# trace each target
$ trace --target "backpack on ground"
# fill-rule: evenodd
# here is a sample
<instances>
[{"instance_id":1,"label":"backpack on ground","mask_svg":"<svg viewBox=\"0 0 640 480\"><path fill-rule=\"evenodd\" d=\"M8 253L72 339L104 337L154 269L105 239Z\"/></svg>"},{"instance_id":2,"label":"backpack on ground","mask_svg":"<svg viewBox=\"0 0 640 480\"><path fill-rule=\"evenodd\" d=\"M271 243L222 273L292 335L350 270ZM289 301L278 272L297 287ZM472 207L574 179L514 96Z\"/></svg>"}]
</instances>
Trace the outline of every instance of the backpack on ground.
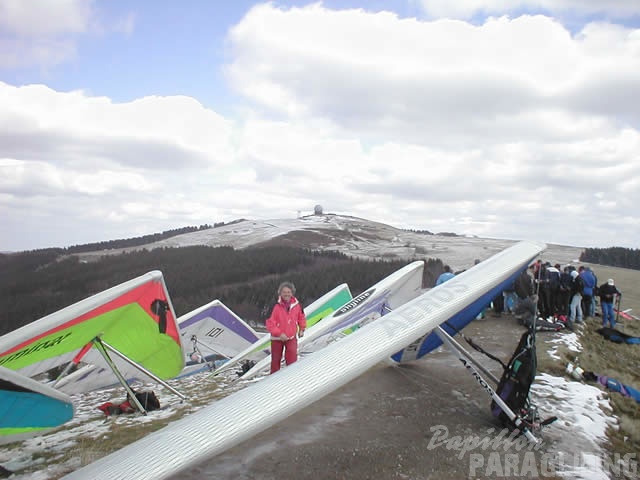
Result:
<instances>
[{"instance_id":1,"label":"backpack on ground","mask_svg":"<svg viewBox=\"0 0 640 480\"><path fill-rule=\"evenodd\" d=\"M515 351L506 367L498 385L496 392L512 411L518 415L529 408L529 392L532 384L535 378L537 363L534 332L530 329L523 334ZM491 404L491 409L493 416L498 418L503 424L513 426L511 421L498 404L493 400Z\"/></svg>"},{"instance_id":2,"label":"backpack on ground","mask_svg":"<svg viewBox=\"0 0 640 480\"><path fill-rule=\"evenodd\" d=\"M255 366L256 362L251 360L245 360L241 362L241 370L240 370L236 372L239 377L243 376L246 373L254 366Z\"/></svg>"},{"instance_id":3,"label":"backpack on ground","mask_svg":"<svg viewBox=\"0 0 640 480\"><path fill-rule=\"evenodd\" d=\"M161 408L159 400L156 395L155 392L148 390L149 391L135 392L135 395L137 399L146 411L151 411L156 410Z\"/></svg>"}]
</instances>

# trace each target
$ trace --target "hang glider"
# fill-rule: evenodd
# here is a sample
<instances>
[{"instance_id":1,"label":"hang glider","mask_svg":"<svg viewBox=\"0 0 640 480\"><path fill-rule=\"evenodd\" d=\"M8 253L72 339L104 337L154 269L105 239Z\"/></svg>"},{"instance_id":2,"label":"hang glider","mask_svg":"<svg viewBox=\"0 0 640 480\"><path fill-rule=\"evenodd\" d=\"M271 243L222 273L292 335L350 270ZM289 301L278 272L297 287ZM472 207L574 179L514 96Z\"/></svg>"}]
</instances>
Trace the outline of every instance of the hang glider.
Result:
<instances>
[{"instance_id":1,"label":"hang glider","mask_svg":"<svg viewBox=\"0 0 640 480\"><path fill-rule=\"evenodd\" d=\"M215 300L178 318L178 322L184 345L192 344L193 353L199 353L206 356L212 354L230 358L248 346L260 339L263 335L258 333L219 300Z\"/></svg>"},{"instance_id":2,"label":"hang glider","mask_svg":"<svg viewBox=\"0 0 640 480\"><path fill-rule=\"evenodd\" d=\"M258 333L219 300L215 300L182 316L177 319L183 344L186 351L185 366L179 376L181 377L212 369L216 359L229 358L261 337ZM55 384L55 388L69 394L79 393L115 385L119 382L112 370L105 365L85 365L74 372L66 376ZM136 369L128 372L134 376L125 376L127 383L153 381L140 370Z\"/></svg>"},{"instance_id":3,"label":"hang glider","mask_svg":"<svg viewBox=\"0 0 640 480\"><path fill-rule=\"evenodd\" d=\"M298 350L302 353L318 350L358 329L366 324L376 320L389 311L403 304L419 295L421 291L424 261L415 261L386 277L364 292L351 300L322 321L307 329L303 338L298 340ZM271 360L270 355L259 362L240 378L247 380L262 372L268 370Z\"/></svg>"},{"instance_id":4,"label":"hang glider","mask_svg":"<svg viewBox=\"0 0 640 480\"><path fill-rule=\"evenodd\" d=\"M309 329L315 325L320 321L353 299L347 283L342 283L304 308L305 315L307 319L307 328ZM226 371L244 361L244 360L259 361L269 356L270 341L270 336L267 334L248 347L238 353L230 360L221 366L214 370L213 374L217 374Z\"/></svg>"},{"instance_id":5,"label":"hang glider","mask_svg":"<svg viewBox=\"0 0 640 480\"><path fill-rule=\"evenodd\" d=\"M124 378L129 377L141 368L161 380L175 377L184 368L184 355L175 315L161 271L153 271L106 290L33 322L5 335L0 338L0 365L30 377L55 369L85 363L118 369Z\"/></svg>"},{"instance_id":6,"label":"hang glider","mask_svg":"<svg viewBox=\"0 0 640 480\"><path fill-rule=\"evenodd\" d=\"M70 397L48 386L3 367L0 367L0 444L20 441L33 436L42 434L51 429L62 425L73 417L74 410Z\"/></svg>"},{"instance_id":7,"label":"hang glider","mask_svg":"<svg viewBox=\"0 0 640 480\"><path fill-rule=\"evenodd\" d=\"M544 250L545 245L531 242L520 242L408 302L341 340L315 353L305 361L298 362L250 387L238 391L126 447L64 477L70 480L76 479L109 480L116 478L156 479L169 478L230 448L266 429L342 386L426 334L474 302L477 298L522 270ZM273 402L274 397L287 398L287 402Z\"/></svg>"}]
</instances>

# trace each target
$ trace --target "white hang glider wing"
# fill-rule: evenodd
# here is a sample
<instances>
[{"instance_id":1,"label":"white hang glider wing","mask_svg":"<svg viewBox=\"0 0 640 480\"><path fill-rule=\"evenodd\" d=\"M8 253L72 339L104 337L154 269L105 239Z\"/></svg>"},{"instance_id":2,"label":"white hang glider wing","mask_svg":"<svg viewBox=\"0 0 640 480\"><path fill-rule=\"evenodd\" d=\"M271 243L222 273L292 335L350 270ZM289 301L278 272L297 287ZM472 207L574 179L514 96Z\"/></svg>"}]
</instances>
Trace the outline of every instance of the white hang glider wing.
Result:
<instances>
[{"instance_id":1,"label":"white hang glider wing","mask_svg":"<svg viewBox=\"0 0 640 480\"><path fill-rule=\"evenodd\" d=\"M100 480L127 479L154 479L168 478L215 455L219 454L273 425L342 386L427 333L472 303L481 295L508 279L515 276L545 249L543 243L521 242L511 247L401 306L343 339L324 348L305 361L298 362L252 386L231 395L71 474L63 478ZM273 401L274 397L287 398L287 402Z\"/></svg>"}]
</instances>

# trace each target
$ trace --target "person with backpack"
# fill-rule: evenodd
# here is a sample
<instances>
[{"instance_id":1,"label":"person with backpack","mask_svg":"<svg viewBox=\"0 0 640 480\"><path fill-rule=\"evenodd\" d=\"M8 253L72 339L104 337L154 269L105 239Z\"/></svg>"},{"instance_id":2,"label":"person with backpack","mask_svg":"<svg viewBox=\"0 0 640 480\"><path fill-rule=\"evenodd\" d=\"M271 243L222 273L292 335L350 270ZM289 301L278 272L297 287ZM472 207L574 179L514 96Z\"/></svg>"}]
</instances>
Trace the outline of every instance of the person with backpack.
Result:
<instances>
[{"instance_id":1,"label":"person with backpack","mask_svg":"<svg viewBox=\"0 0 640 480\"><path fill-rule=\"evenodd\" d=\"M613 279L609 279L606 283L601 285L598 289L599 293L602 312L602 326L607 328L607 323L609 323L611 328L615 328L614 304L616 297L616 295L621 296L621 292L616 287Z\"/></svg>"},{"instance_id":2,"label":"person with backpack","mask_svg":"<svg viewBox=\"0 0 640 480\"><path fill-rule=\"evenodd\" d=\"M568 330L573 330L574 323L582 323L583 319L583 314L581 306L582 298L582 293L584 290L584 284L577 270L573 270L571 273L572 280L571 289L571 299L569 309L570 310L567 325Z\"/></svg>"},{"instance_id":3,"label":"person with backpack","mask_svg":"<svg viewBox=\"0 0 640 480\"><path fill-rule=\"evenodd\" d=\"M271 372L272 374L280 370L281 360L284 352L286 365L289 365L297 361L297 338L302 337L306 328L306 318L302 306L295 296L295 286L290 282L282 282L278 288L278 301L273 307L271 315L266 321L266 327L271 336Z\"/></svg>"}]
</instances>

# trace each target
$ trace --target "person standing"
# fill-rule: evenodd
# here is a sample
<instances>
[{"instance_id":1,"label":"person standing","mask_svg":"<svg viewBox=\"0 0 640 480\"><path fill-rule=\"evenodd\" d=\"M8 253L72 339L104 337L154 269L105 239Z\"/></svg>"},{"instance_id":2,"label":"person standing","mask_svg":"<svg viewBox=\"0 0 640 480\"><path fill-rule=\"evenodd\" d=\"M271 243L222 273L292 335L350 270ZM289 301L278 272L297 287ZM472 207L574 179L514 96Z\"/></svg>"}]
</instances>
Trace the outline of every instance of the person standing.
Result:
<instances>
[{"instance_id":1,"label":"person standing","mask_svg":"<svg viewBox=\"0 0 640 480\"><path fill-rule=\"evenodd\" d=\"M591 311L593 293L594 289L597 285L597 280L594 274L589 267L582 267L581 265L579 273L580 277L583 281L584 286L582 300L582 308L584 317L586 318L594 315L596 313Z\"/></svg>"},{"instance_id":2,"label":"person standing","mask_svg":"<svg viewBox=\"0 0 640 480\"><path fill-rule=\"evenodd\" d=\"M557 316L564 313L561 311L560 292L560 281L561 273L559 264L555 264L554 266L548 266L547 269L549 280L549 287L550 301L551 315Z\"/></svg>"},{"instance_id":3,"label":"person standing","mask_svg":"<svg viewBox=\"0 0 640 480\"><path fill-rule=\"evenodd\" d=\"M503 297L504 312L512 314L515 313L516 306L518 302L518 296L515 290L515 282L510 283L505 289L502 294L504 298Z\"/></svg>"},{"instance_id":4,"label":"person standing","mask_svg":"<svg viewBox=\"0 0 640 480\"><path fill-rule=\"evenodd\" d=\"M589 267L588 267L593 275L594 279L594 285L593 294L591 298L590 313L590 317L595 317L596 307L596 297L599 297L598 286L598 280L597 276L593 270Z\"/></svg>"},{"instance_id":5,"label":"person standing","mask_svg":"<svg viewBox=\"0 0 640 480\"><path fill-rule=\"evenodd\" d=\"M599 291L603 322L601 326L606 327L608 322L611 328L615 328L614 303L617 295L622 295L615 285L613 279L608 279L607 282L599 287Z\"/></svg>"},{"instance_id":6,"label":"person standing","mask_svg":"<svg viewBox=\"0 0 640 480\"><path fill-rule=\"evenodd\" d=\"M297 361L297 337L303 337L306 326L306 318L302 306L295 296L295 287L293 283L289 282L282 282L278 288L278 301L274 306L270 316L266 321L266 327L271 336L271 369L270 373L276 373L280 368L281 360L284 352L286 365L289 365Z\"/></svg>"},{"instance_id":7,"label":"person standing","mask_svg":"<svg viewBox=\"0 0 640 480\"><path fill-rule=\"evenodd\" d=\"M582 298L582 293L584 289L584 284L577 270L573 270L571 273L572 280L571 289L571 299L569 308L570 312L567 324L567 328L573 331L573 323L582 323L583 319L583 314L581 306Z\"/></svg>"},{"instance_id":8,"label":"person standing","mask_svg":"<svg viewBox=\"0 0 640 480\"><path fill-rule=\"evenodd\" d=\"M533 276L534 266L532 265L526 269L522 271L515 281L515 286L514 284L515 291L518 297L518 303L530 297L535 292L534 287L534 283Z\"/></svg>"},{"instance_id":9,"label":"person standing","mask_svg":"<svg viewBox=\"0 0 640 480\"><path fill-rule=\"evenodd\" d=\"M436 286L437 286L451 279L452 278L454 278L455 274L451 271L451 267L448 265L444 265L443 270L444 268L444 272L437 278L436 282Z\"/></svg>"},{"instance_id":10,"label":"person standing","mask_svg":"<svg viewBox=\"0 0 640 480\"><path fill-rule=\"evenodd\" d=\"M570 273L571 271L569 266L565 266L562 271L560 275L560 282L558 295L559 301L559 308L558 310L560 315L569 316L569 306L571 298L571 291L572 277Z\"/></svg>"},{"instance_id":11,"label":"person standing","mask_svg":"<svg viewBox=\"0 0 640 480\"><path fill-rule=\"evenodd\" d=\"M553 314L550 303L550 279L548 270L549 262L539 264L535 279L535 282L537 286L538 300L538 312L541 317L546 319Z\"/></svg>"}]
</instances>

